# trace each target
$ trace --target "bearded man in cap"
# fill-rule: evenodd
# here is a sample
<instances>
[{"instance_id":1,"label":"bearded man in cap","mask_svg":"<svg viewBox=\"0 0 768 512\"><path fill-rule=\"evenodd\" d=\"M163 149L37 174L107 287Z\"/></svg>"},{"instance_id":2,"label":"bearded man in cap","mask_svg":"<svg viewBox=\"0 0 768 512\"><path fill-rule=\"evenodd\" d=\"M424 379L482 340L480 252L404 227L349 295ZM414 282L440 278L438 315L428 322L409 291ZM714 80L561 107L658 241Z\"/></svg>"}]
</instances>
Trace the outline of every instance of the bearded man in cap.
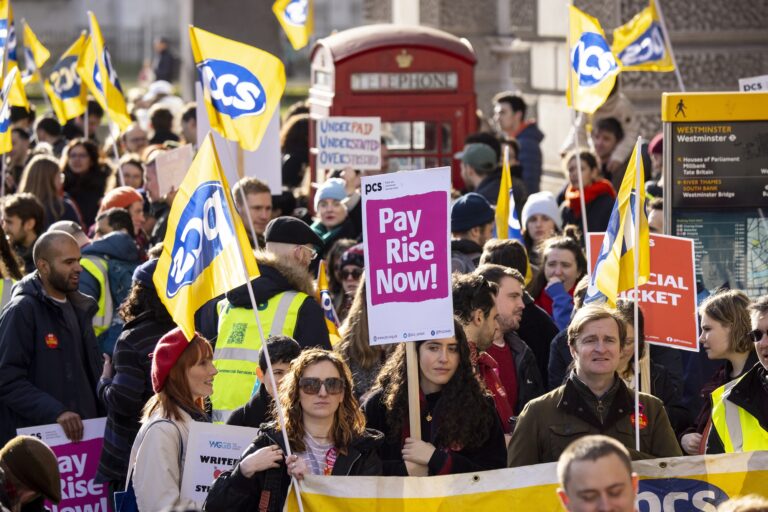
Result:
<instances>
[{"instance_id":1,"label":"bearded man in cap","mask_svg":"<svg viewBox=\"0 0 768 512\"><path fill-rule=\"evenodd\" d=\"M10 503L2 503L13 512L22 511L27 512L47 510L42 502L46 499L56 504L61 501L61 485L59 468L56 456L50 448L34 436L17 436L9 441L0 451L0 468L4 477L3 487Z\"/></svg>"},{"instance_id":2,"label":"bearded man in cap","mask_svg":"<svg viewBox=\"0 0 768 512\"><path fill-rule=\"evenodd\" d=\"M251 282L264 338L281 335L288 336L296 340L302 348L317 346L326 349L331 349L330 341L323 310L314 297L314 284L308 268L322 247L322 240L307 224L296 218L284 216L273 219L265 229L266 251L255 253L261 275ZM258 387L256 374L261 338L253 311L247 284L226 292L225 298L216 304L217 338L214 359L220 371L214 383L214 394L211 398L213 406L213 421L225 422L233 410L244 405Z\"/></svg>"}]
</instances>

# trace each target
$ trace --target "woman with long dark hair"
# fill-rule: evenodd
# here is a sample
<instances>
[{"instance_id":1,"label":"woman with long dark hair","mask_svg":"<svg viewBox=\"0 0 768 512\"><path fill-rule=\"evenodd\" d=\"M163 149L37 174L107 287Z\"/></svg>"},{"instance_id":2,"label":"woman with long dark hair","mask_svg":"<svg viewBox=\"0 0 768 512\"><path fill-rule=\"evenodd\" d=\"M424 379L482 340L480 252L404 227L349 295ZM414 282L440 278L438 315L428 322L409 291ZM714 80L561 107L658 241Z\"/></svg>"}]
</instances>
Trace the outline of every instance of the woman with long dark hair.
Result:
<instances>
[{"instance_id":1,"label":"woman with long dark hair","mask_svg":"<svg viewBox=\"0 0 768 512\"><path fill-rule=\"evenodd\" d=\"M234 468L220 475L213 484L205 504L205 510L212 512L239 510L264 510L272 512L282 511L291 478L302 479L306 474L360 476L381 474L381 465L376 448L382 437L381 433L365 429L365 419L352 392L352 379L349 369L338 354L317 348L306 349L292 362L290 372L281 380L279 396L285 415L285 429L293 454L284 458L286 450L280 428L276 423L263 424L260 433Z\"/></svg>"},{"instance_id":2,"label":"woman with long dark hair","mask_svg":"<svg viewBox=\"0 0 768 512\"><path fill-rule=\"evenodd\" d=\"M100 161L97 145L89 140L78 138L71 141L67 146L61 160L61 169L64 175L64 189L78 206L86 229L94 223L101 199L107 190L108 182L113 170L105 163Z\"/></svg>"},{"instance_id":3,"label":"woman with long dark hair","mask_svg":"<svg viewBox=\"0 0 768 512\"><path fill-rule=\"evenodd\" d=\"M420 401L421 439L411 438L408 423L406 344L399 344L380 372L374 389L363 406L369 426L385 433L385 441L380 450L385 475L426 475L453 474L502 468L506 466L504 433L491 396L480 384L472 369L468 344L461 325L455 321L455 337L414 342L418 356Z\"/></svg>"},{"instance_id":4,"label":"woman with long dark hair","mask_svg":"<svg viewBox=\"0 0 768 512\"><path fill-rule=\"evenodd\" d=\"M69 220L82 225L82 219L75 205L64 192L59 163L55 158L44 155L37 155L25 167L22 173L18 191L31 193L39 199L45 210L45 230L52 224L61 220Z\"/></svg>"}]
</instances>

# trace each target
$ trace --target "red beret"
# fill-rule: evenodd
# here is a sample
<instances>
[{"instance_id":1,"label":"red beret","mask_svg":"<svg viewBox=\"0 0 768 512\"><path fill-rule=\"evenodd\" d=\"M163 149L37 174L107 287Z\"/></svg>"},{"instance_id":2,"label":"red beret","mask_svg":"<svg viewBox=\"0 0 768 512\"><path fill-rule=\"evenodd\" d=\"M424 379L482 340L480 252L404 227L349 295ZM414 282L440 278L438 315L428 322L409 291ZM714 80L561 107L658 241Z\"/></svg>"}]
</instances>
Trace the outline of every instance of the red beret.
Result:
<instances>
[{"instance_id":1,"label":"red beret","mask_svg":"<svg viewBox=\"0 0 768 512\"><path fill-rule=\"evenodd\" d=\"M649 154L663 154L663 133L658 133L650 142L648 146L648 150Z\"/></svg>"},{"instance_id":2,"label":"red beret","mask_svg":"<svg viewBox=\"0 0 768 512\"><path fill-rule=\"evenodd\" d=\"M153 353L151 372L152 383L153 389L156 393L162 390L169 374L171 370L189 344L182 330L177 327L164 335L159 341Z\"/></svg>"},{"instance_id":3,"label":"red beret","mask_svg":"<svg viewBox=\"0 0 768 512\"><path fill-rule=\"evenodd\" d=\"M102 212L114 207L127 209L132 204L139 201L143 201L142 197L134 188L126 186L119 186L107 193L102 200L100 212Z\"/></svg>"}]
</instances>

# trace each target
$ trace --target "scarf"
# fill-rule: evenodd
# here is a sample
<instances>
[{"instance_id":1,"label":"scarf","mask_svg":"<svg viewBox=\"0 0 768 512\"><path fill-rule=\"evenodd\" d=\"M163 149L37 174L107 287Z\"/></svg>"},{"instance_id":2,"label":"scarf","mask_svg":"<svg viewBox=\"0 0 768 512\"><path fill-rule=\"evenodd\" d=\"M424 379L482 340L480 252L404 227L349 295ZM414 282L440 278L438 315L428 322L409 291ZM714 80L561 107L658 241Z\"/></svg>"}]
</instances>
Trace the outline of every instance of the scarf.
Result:
<instances>
[{"instance_id":1,"label":"scarf","mask_svg":"<svg viewBox=\"0 0 768 512\"><path fill-rule=\"evenodd\" d=\"M500 418L505 433L511 433L512 424L510 420L514 414L507 397L507 393L501 381L498 371L498 364L492 356L486 352L478 352L476 344L470 341L470 358L477 375L491 392L494 400L496 410Z\"/></svg>"},{"instance_id":2,"label":"scarf","mask_svg":"<svg viewBox=\"0 0 768 512\"><path fill-rule=\"evenodd\" d=\"M616 193L610 181L603 179L599 179L584 188L584 198L585 206L589 205L595 199L603 195L609 195L615 199ZM572 212L575 218L579 219L581 216L580 190L569 184L565 194L565 199L569 208Z\"/></svg>"}]
</instances>

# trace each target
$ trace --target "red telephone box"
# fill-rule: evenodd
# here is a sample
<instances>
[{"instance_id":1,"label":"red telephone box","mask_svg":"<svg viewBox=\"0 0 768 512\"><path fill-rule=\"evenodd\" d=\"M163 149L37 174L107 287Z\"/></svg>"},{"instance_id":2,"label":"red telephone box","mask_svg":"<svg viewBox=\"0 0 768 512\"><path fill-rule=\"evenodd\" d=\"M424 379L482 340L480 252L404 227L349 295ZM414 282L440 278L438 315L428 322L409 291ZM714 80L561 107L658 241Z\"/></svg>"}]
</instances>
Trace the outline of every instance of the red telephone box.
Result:
<instances>
[{"instance_id":1,"label":"red telephone box","mask_svg":"<svg viewBox=\"0 0 768 512\"><path fill-rule=\"evenodd\" d=\"M381 24L358 27L337 33L316 42L311 54L310 122L310 159L314 181L318 181L315 166L315 123L319 119L331 116L379 116L382 122L382 135L386 138L391 170L419 169L451 165L454 187L463 188L459 164L453 160L453 154L462 149L464 138L476 130L476 100L474 81L475 54L469 42L437 29Z\"/></svg>"}]
</instances>

